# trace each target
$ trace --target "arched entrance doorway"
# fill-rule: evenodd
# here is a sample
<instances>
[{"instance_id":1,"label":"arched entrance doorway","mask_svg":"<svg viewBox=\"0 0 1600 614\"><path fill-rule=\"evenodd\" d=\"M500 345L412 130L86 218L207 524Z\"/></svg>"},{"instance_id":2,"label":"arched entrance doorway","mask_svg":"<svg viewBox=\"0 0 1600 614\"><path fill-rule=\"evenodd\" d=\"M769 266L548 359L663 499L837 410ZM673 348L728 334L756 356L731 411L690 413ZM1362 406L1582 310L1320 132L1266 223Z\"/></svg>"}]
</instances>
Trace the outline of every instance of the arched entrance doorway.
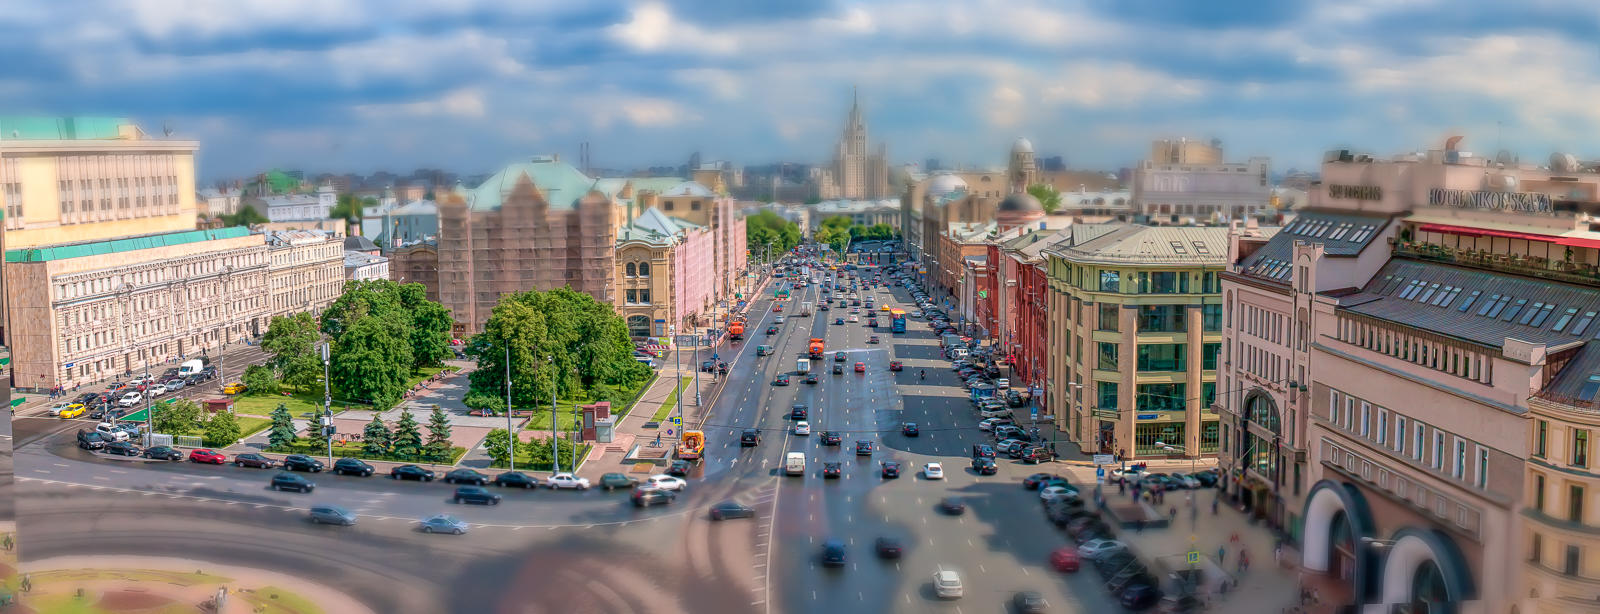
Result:
<instances>
[{"instance_id":1,"label":"arched entrance doorway","mask_svg":"<svg viewBox=\"0 0 1600 614\"><path fill-rule=\"evenodd\" d=\"M1243 423L1240 435L1242 446L1237 458L1237 466L1242 473L1236 494L1241 502L1252 515L1269 521L1275 526L1282 526L1284 512L1281 499L1273 486L1280 480L1279 456L1277 447L1282 425L1281 414L1275 401L1264 391L1257 387L1246 396L1242 409Z\"/></svg>"},{"instance_id":2,"label":"arched entrance doorway","mask_svg":"<svg viewBox=\"0 0 1600 614\"><path fill-rule=\"evenodd\" d=\"M1476 598L1471 573L1453 540L1441 532L1428 529L1409 528L1398 531L1390 542L1382 573L1382 604L1398 607L1398 611L1420 613L1454 612L1461 602Z\"/></svg>"},{"instance_id":3,"label":"arched entrance doorway","mask_svg":"<svg viewBox=\"0 0 1600 614\"><path fill-rule=\"evenodd\" d=\"M1313 486L1307 497L1303 513L1305 519L1302 544L1303 566L1307 571L1322 573L1339 580L1339 584L1352 586L1352 599L1356 604L1369 603L1379 565L1378 555L1360 541L1375 534L1374 523L1364 496L1353 486L1329 480L1322 480Z\"/></svg>"},{"instance_id":4,"label":"arched entrance doorway","mask_svg":"<svg viewBox=\"0 0 1600 614\"><path fill-rule=\"evenodd\" d=\"M650 336L650 320L648 316L642 315L633 315L628 317L626 321L630 336L635 337L646 337Z\"/></svg>"}]
</instances>

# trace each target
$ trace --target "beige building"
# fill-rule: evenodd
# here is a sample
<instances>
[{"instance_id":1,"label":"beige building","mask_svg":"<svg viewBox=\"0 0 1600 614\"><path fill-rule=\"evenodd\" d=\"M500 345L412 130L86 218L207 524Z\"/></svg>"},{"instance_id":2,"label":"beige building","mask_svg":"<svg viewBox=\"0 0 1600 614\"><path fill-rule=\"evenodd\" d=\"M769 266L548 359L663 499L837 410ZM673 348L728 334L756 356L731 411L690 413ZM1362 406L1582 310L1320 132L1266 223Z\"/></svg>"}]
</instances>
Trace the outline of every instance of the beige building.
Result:
<instances>
[{"instance_id":1,"label":"beige building","mask_svg":"<svg viewBox=\"0 0 1600 614\"><path fill-rule=\"evenodd\" d=\"M216 230L196 230L6 251L5 256L5 300L13 324L14 386L34 390L75 386L161 366L166 360L216 352L224 345L263 332L272 313L269 274L271 263L268 246L261 236L239 227Z\"/></svg>"},{"instance_id":2,"label":"beige building","mask_svg":"<svg viewBox=\"0 0 1600 614\"><path fill-rule=\"evenodd\" d=\"M429 242L422 242L399 247L389 252L391 278L400 283L420 283L425 287L427 300L439 302L438 253L436 244Z\"/></svg>"},{"instance_id":3,"label":"beige building","mask_svg":"<svg viewBox=\"0 0 1600 614\"><path fill-rule=\"evenodd\" d=\"M1224 163L1220 145L1180 139L1176 141L1165 140L1153 142L1150 158L1141 162L1134 170L1132 190L1133 205L1137 212L1149 217L1153 223L1177 223L1208 222L1218 215L1238 220L1269 209L1272 195L1269 179L1270 159L1255 156L1242 163Z\"/></svg>"},{"instance_id":4,"label":"beige building","mask_svg":"<svg viewBox=\"0 0 1600 614\"><path fill-rule=\"evenodd\" d=\"M263 234L270 251L269 282L271 297L271 316L276 317L305 311L318 312L330 304L341 295L345 278L343 241L330 233L300 230L269 231Z\"/></svg>"},{"instance_id":5,"label":"beige building","mask_svg":"<svg viewBox=\"0 0 1600 614\"><path fill-rule=\"evenodd\" d=\"M16 249L194 229L196 218L194 154L199 145L196 141L153 138L126 119L90 117L46 118L0 117L0 197L5 203L4 229L8 249Z\"/></svg>"},{"instance_id":6,"label":"beige building","mask_svg":"<svg viewBox=\"0 0 1600 614\"><path fill-rule=\"evenodd\" d=\"M819 188L819 197L825 200L842 199L878 199L891 197L893 190L890 184L886 144L880 144L875 151L869 149L867 127L861 115L858 98L853 97L852 105L843 134L837 145L831 167L820 170L816 178Z\"/></svg>"},{"instance_id":7,"label":"beige building","mask_svg":"<svg viewBox=\"0 0 1600 614\"><path fill-rule=\"evenodd\" d=\"M529 162L513 164L497 172L476 188L438 195L439 221L438 255L441 303L452 311L456 336L479 332L503 294L550 289L569 286L604 303L613 303L617 214L611 200L594 188L594 181L555 156L539 156Z\"/></svg>"}]
</instances>

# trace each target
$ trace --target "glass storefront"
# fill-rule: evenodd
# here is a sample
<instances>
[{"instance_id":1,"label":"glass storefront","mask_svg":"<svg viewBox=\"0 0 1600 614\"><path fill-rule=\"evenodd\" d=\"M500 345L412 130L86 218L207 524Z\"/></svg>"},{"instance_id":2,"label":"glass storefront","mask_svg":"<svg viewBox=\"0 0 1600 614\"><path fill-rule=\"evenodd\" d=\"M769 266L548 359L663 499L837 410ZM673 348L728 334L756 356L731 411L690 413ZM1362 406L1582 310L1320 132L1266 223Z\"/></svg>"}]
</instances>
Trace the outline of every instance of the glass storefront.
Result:
<instances>
[{"instance_id":1,"label":"glass storefront","mask_svg":"<svg viewBox=\"0 0 1600 614\"><path fill-rule=\"evenodd\" d=\"M1157 446L1156 442L1181 448L1185 445L1184 422L1164 422L1162 423L1143 423L1135 425L1135 455L1161 455L1170 454Z\"/></svg>"},{"instance_id":2,"label":"glass storefront","mask_svg":"<svg viewBox=\"0 0 1600 614\"><path fill-rule=\"evenodd\" d=\"M1200 436L1200 454L1209 454L1216 453L1219 447L1220 427L1219 422L1216 421L1202 422L1202 430Z\"/></svg>"}]
</instances>

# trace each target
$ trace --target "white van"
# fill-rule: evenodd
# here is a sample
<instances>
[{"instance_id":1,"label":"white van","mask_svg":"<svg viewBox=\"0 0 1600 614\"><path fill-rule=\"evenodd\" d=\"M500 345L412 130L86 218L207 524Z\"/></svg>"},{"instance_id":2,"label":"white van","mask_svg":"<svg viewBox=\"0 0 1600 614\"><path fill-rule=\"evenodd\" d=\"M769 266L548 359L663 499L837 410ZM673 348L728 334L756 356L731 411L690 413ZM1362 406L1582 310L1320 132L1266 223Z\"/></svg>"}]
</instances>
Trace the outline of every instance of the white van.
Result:
<instances>
[{"instance_id":1,"label":"white van","mask_svg":"<svg viewBox=\"0 0 1600 614\"><path fill-rule=\"evenodd\" d=\"M200 373L206 367L206 361L199 359L194 359L183 362L180 366L179 375L185 377Z\"/></svg>"},{"instance_id":2,"label":"white van","mask_svg":"<svg viewBox=\"0 0 1600 614\"><path fill-rule=\"evenodd\" d=\"M950 351L950 359L955 360L965 360L969 355L968 350L961 348L955 348Z\"/></svg>"},{"instance_id":3,"label":"white van","mask_svg":"<svg viewBox=\"0 0 1600 614\"><path fill-rule=\"evenodd\" d=\"M786 475L794 476L797 475L804 475L806 468L806 454L799 452L791 452L786 454L784 467Z\"/></svg>"}]
</instances>

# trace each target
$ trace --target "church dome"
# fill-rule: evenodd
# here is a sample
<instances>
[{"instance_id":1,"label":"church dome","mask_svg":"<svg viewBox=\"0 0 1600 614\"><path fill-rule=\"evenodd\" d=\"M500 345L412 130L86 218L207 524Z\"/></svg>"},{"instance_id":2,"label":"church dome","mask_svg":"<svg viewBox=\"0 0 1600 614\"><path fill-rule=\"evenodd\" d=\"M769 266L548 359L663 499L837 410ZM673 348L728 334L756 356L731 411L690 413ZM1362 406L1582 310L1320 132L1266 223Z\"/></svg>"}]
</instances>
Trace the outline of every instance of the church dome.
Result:
<instances>
[{"instance_id":1,"label":"church dome","mask_svg":"<svg viewBox=\"0 0 1600 614\"><path fill-rule=\"evenodd\" d=\"M1023 137L1018 137L1011 148L1012 153L1034 153L1033 147L1030 141Z\"/></svg>"},{"instance_id":2,"label":"church dome","mask_svg":"<svg viewBox=\"0 0 1600 614\"><path fill-rule=\"evenodd\" d=\"M1043 207L1036 198L1025 192L1018 192L1008 196L998 204L997 213L1043 213Z\"/></svg>"},{"instance_id":3,"label":"church dome","mask_svg":"<svg viewBox=\"0 0 1600 614\"><path fill-rule=\"evenodd\" d=\"M946 173L938 173L928 181L926 193L930 196L942 196L954 192L961 191L965 191L967 188L966 182L957 175Z\"/></svg>"}]
</instances>

